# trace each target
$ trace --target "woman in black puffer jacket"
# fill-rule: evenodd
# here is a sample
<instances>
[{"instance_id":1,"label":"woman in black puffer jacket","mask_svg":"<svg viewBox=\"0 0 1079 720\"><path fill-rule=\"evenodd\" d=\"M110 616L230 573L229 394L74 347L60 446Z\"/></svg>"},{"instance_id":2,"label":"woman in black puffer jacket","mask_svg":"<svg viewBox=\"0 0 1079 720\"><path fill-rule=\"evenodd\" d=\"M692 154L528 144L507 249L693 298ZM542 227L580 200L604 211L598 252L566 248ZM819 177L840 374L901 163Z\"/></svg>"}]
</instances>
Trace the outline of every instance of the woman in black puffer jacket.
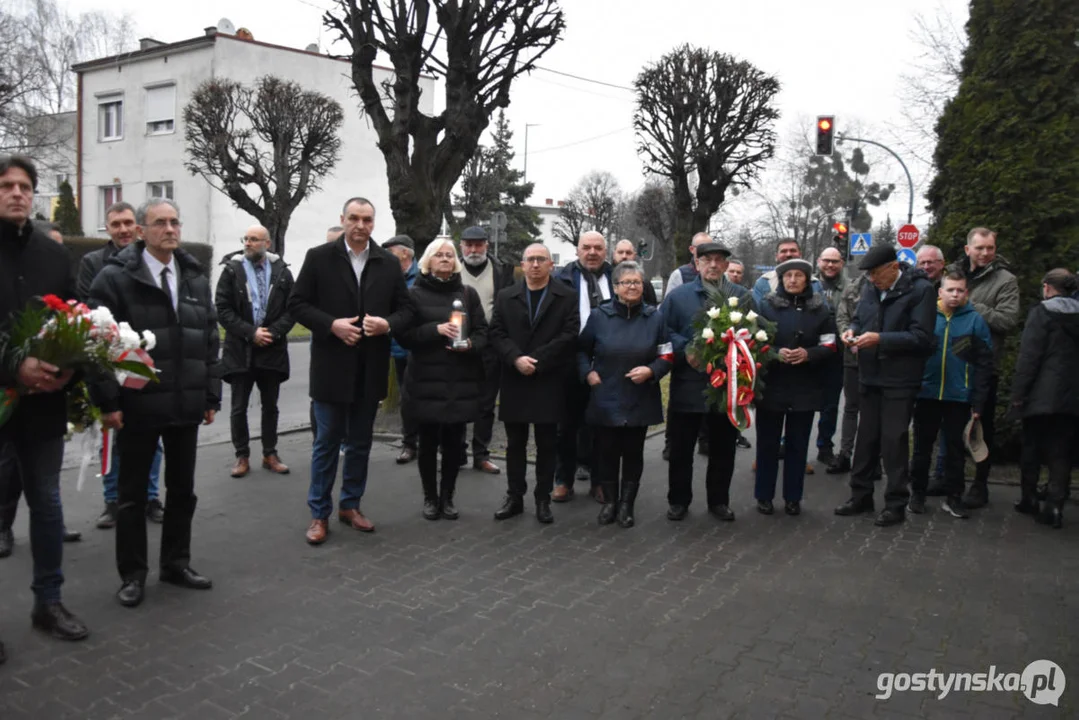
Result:
<instances>
[{"instance_id":1,"label":"woman in black puffer jacket","mask_svg":"<svg viewBox=\"0 0 1079 720\"><path fill-rule=\"evenodd\" d=\"M786 449L783 464L783 493L787 515L800 515L807 457L814 413L823 407L823 391L827 361L836 351L836 331L833 316L822 295L814 292L810 281L813 269L811 264L801 259L793 259L781 263L776 270L780 283L776 291L766 297L760 309L761 316L777 324L774 344L781 356L768 367L761 396L757 401L757 454L755 494L761 514L772 514L779 462L779 448L785 425Z\"/></svg>"},{"instance_id":2,"label":"woman in black puffer jacket","mask_svg":"<svg viewBox=\"0 0 1079 720\"><path fill-rule=\"evenodd\" d=\"M462 268L452 241L435 239L427 248L419 262L420 274L410 292L416 309L415 319L410 328L396 334L397 342L412 353L406 372L406 410L419 426L418 465L424 492L424 517L432 521L439 518L458 519L454 495L466 425L479 417L481 390L484 374L481 354L487 342L487 322L476 290L462 285L460 274ZM467 348L456 350L451 347L459 329L449 320L455 299L461 301L467 314ZM442 455L442 487L437 486L437 454L440 447Z\"/></svg>"}]
</instances>

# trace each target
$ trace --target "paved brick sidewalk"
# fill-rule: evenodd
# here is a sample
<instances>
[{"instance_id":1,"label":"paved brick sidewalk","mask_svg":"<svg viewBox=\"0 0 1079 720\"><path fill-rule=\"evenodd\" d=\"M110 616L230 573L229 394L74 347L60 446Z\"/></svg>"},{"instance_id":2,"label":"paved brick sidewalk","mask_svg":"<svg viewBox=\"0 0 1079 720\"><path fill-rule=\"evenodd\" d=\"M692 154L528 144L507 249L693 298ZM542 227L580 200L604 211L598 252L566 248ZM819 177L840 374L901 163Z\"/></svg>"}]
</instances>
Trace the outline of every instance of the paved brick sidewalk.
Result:
<instances>
[{"instance_id":1,"label":"paved brick sidewalk","mask_svg":"<svg viewBox=\"0 0 1079 720\"><path fill-rule=\"evenodd\" d=\"M415 465L397 468L391 445L376 445L366 506L379 531L365 536L333 523L330 542L317 549L303 543L309 435L283 437L281 453L295 472L280 478L257 470L242 480L229 479L230 446L202 448L193 565L216 581L214 591L201 593L150 583L145 604L132 612L114 603L113 533L91 527L100 509L99 492L76 493L68 471L64 496L69 525L85 532L83 543L67 547L65 595L71 607L92 626L92 637L74 646L47 639L29 629L30 569L25 508L20 512L15 556L0 562L0 634L12 657L0 670L0 720L33 720L342 718L579 718L868 717L985 718L1074 716L1079 710L1079 512L1062 533L1049 531L1010 511L1013 488L996 488L992 506L965 523L935 514L913 518L900 528L876 529L869 518L837 519L830 510L845 497L845 482L821 473L809 478L803 517L762 517L752 511L751 451L740 451L734 498L738 522L719 525L703 512L702 468L697 469L697 499L688 520L678 525L665 520L666 465L658 459L662 436L651 439L636 529L596 526L597 506L585 498L555 508L556 524L542 528L530 514L501 524L492 520L505 480L465 471L460 481L458 523L423 521ZM1033 705L1018 693L955 693L940 701L926 693L898 693L886 702L873 699L880 671L1021 672L1029 661L1052 659L1070 676L1060 708Z\"/></svg>"}]
</instances>

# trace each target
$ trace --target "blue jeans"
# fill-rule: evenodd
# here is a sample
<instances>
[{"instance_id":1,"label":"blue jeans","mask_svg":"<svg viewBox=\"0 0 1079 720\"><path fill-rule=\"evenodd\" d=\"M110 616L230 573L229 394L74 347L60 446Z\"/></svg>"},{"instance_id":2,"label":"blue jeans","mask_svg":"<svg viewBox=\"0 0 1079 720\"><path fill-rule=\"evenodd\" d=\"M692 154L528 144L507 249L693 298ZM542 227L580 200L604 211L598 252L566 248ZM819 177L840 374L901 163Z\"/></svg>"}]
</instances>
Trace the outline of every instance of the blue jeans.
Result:
<instances>
[{"instance_id":1,"label":"blue jeans","mask_svg":"<svg viewBox=\"0 0 1079 720\"><path fill-rule=\"evenodd\" d=\"M833 447L833 437L837 428L840 396L843 390L844 370L841 356L829 360L825 372L823 394L823 406L819 414L817 442L816 442L818 450Z\"/></svg>"},{"instance_id":2,"label":"blue jeans","mask_svg":"<svg viewBox=\"0 0 1079 720\"><path fill-rule=\"evenodd\" d=\"M330 403L315 401L313 407L316 424L316 437L312 451L311 478L308 497L308 503L313 519L328 519L333 510L332 494L341 448L345 449L339 510L358 509L366 487L369 455L372 445L372 431L379 403L365 398L352 403Z\"/></svg>"},{"instance_id":3,"label":"blue jeans","mask_svg":"<svg viewBox=\"0 0 1079 720\"><path fill-rule=\"evenodd\" d=\"M30 510L30 539L33 564L33 581L31 586L38 604L60 600L63 581L62 567L64 521L60 500L59 481L64 449L63 436L42 440L22 438L19 442L9 442L2 452L8 465L0 475L0 484L7 485L15 479L21 480L24 495ZM0 495L4 495L7 488L0 488Z\"/></svg>"},{"instance_id":4,"label":"blue jeans","mask_svg":"<svg viewBox=\"0 0 1079 720\"><path fill-rule=\"evenodd\" d=\"M114 448L114 455L112 465L108 474L103 477L104 497L106 503L118 501L118 483L120 468L119 454ZM148 483L148 500L155 500L159 498L159 483L162 458L162 447L159 441L156 450L151 466Z\"/></svg>"}]
</instances>

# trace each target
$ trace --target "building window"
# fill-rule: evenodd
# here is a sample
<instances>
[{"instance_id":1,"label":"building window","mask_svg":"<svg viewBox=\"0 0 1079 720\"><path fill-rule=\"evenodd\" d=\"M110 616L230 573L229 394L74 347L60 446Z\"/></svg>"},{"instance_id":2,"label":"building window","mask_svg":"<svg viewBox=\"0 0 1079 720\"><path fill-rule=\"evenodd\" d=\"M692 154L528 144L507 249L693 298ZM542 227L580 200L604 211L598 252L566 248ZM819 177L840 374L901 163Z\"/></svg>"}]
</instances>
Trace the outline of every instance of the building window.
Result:
<instances>
[{"instance_id":1,"label":"building window","mask_svg":"<svg viewBox=\"0 0 1079 720\"><path fill-rule=\"evenodd\" d=\"M107 209L115 203L122 201L122 186L117 185L105 186L101 187L101 195L102 197L100 230L105 228L105 221L107 214Z\"/></svg>"},{"instance_id":2,"label":"building window","mask_svg":"<svg viewBox=\"0 0 1079 720\"><path fill-rule=\"evenodd\" d=\"M147 135L174 133L175 125L176 88L174 84L146 88L147 128Z\"/></svg>"},{"instance_id":3,"label":"building window","mask_svg":"<svg viewBox=\"0 0 1079 720\"><path fill-rule=\"evenodd\" d=\"M114 95L98 99L99 119L99 140L104 141L120 140L123 136L123 101L121 96Z\"/></svg>"},{"instance_id":4,"label":"building window","mask_svg":"<svg viewBox=\"0 0 1079 720\"><path fill-rule=\"evenodd\" d=\"M555 266L559 265L560 261L560 254L558 253L552 253L552 261Z\"/></svg>"},{"instance_id":5,"label":"building window","mask_svg":"<svg viewBox=\"0 0 1079 720\"><path fill-rule=\"evenodd\" d=\"M163 198L173 200L173 184L170 180L166 182L153 182L147 184L147 198Z\"/></svg>"}]
</instances>

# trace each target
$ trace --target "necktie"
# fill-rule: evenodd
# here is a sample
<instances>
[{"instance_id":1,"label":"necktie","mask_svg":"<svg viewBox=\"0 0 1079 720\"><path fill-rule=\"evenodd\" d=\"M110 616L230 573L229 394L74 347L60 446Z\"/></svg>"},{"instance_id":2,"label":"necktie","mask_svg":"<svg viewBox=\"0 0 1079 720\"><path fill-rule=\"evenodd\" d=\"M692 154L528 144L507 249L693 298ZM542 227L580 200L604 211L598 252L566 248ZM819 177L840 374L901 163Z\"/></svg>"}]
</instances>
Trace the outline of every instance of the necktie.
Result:
<instances>
[{"instance_id":1,"label":"necktie","mask_svg":"<svg viewBox=\"0 0 1079 720\"><path fill-rule=\"evenodd\" d=\"M170 271L170 267L164 267L160 273L160 284L169 302L169 306L175 309L174 300L168 280L168 274Z\"/></svg>"},{"instance_id":2,"label":"necktie","mask_svg":"<svg viewBox=\"0 0 1079 720\"><path fill-rule=\"evenodd\" d=\"M259 264L254 266L256 283L254 291L256 295L255 302L255 306L254 319L256 326L261 326L265 313L265 297L266 293L264 291L265 273L263 265Z\"/></svg>"}]
</instances>

